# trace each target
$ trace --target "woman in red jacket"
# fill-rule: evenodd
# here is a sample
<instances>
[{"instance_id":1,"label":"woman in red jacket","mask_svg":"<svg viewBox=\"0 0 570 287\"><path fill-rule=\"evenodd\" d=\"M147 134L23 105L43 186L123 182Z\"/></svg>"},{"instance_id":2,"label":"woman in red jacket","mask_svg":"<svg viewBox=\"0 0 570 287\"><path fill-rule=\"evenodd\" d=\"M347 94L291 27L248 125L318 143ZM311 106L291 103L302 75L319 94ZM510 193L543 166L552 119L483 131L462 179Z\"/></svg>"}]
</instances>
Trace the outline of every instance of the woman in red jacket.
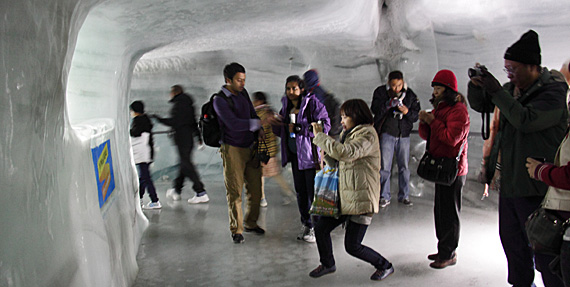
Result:
<instances>
[{"instance_id":1,"label":"woman in red jacket","mask_svg":"<svg viewBox=\"0 0 570 287\"><path fill-rule=\"evenodd\" d=\"M458 93L456 76L449 70L440 70L435 76L432 82L433 92L431 102L434 108L432 112L420 111L419 116L420 122L419 131L420 137L430 141L429 152L435 157L456 157L462 147L457 177L455 181L449 186L439 184L435 185L434 211L436 235L438 241L438 253L428 255L428 259L435 261L429 265L433 268L440 269L455 264L457 260L456 249L458 245L460 228L459 215L461 207L461 196L468 169L467 156L467 139L470 123L468 112L464 97Z\"/></svg>"}]
</instances>

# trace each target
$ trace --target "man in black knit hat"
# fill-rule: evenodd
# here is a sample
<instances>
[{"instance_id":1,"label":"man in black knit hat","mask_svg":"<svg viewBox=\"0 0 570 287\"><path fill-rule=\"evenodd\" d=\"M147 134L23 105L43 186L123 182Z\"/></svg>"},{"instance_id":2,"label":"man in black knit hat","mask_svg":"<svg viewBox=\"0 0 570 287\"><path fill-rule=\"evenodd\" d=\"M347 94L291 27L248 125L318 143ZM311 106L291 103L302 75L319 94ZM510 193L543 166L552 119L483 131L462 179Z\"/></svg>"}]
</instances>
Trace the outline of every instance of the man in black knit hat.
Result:
<instances>
[{"instance_id":1,"label":"man in black knit hat","mask_svg":"<svg viewBox=\"0 0 570 287\"><path fill-rule=\"evenodd\" d=\"M468 87L468 99L471 106L475 111L484 112L497 105L500 111L500 124L489 156L486 160L486 183L493 182L500 192L499 207L499 229L500 237L508 263L508 282L514 286L534 286L534 266L541 272L545 286L563 286L562 282L547 266L555 257L536 253L530 248L524 227L526 220L530 214L540 206L547 191L547 185L531 178L526 170L525 164L528 157L541 157L552 163L559 144L564 137L567 124L568 111L566 107L566 95L568 87L561 73L541 67L541 53L537 33L529 29L520 39L507 49L504 55L504 69L510 81L502 86L491 73L480 65L481 75L472 77Z\"/></svg>"}]
</instances>

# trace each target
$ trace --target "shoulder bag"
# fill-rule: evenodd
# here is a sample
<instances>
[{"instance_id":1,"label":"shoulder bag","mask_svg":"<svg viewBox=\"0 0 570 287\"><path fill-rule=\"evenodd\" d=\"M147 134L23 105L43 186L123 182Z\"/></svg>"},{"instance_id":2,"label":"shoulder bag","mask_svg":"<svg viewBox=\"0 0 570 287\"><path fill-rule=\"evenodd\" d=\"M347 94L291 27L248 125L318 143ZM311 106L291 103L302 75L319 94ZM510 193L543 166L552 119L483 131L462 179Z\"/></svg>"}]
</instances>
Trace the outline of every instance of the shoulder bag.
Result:
<instances>
[{"instance_id":1,"label":"shoulder bag","mask_svg":"<svg viewBox=\"0 0 570 287\"><path fill-rule=\"evenodd\" d=\"M457 156L453 158L443 157L435 157L429 152L430 136L431 130L428 134L426 146L426 150L418 165L417 172L418 176L426 180L439 184L449 186L454 182L457 176L460 157L465 144L465 141L462 145Z\"/></svg>"},{"instance_id":2,"label":"shoulder bag","mask_svg":"<svg viewBox=\"0 0 570 287\"><path fill-rule=\"evenodd\" d=\"M546 209L541 206L529 216L525 224L525 228L529 242L534 252L555 255L559 256L563 240L563 236L567 227L570 225L570 219L565 220L557 215L555 211Z\"/></svg>"}]
</instances>

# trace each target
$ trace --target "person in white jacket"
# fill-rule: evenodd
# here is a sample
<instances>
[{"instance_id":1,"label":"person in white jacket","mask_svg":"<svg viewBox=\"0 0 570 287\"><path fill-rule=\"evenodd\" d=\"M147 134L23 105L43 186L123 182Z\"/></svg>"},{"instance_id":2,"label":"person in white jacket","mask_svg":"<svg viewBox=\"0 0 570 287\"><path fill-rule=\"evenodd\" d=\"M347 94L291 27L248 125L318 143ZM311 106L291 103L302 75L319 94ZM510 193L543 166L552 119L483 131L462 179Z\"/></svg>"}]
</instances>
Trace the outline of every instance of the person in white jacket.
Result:
<instances>
[{"instance_id":1,"label":"person in white jacket","mask_svg":"<svg viewBox=\"0 0 570 287\"><path fill-rule=\"evenodd\" d=\"M161 207L150 173L149 166L152 162L154 153L153 152L152 124L150 119L144 112L144 105L142 101L135 101L130 105L130 109L133 119L130 130L131 142L134 160L136 164L139 177L139 190L140 202L144 210L145 209L160 209ZM143 205L143 196L147 188L152 201L146 205Z\"/></svg>"}]
</instances>

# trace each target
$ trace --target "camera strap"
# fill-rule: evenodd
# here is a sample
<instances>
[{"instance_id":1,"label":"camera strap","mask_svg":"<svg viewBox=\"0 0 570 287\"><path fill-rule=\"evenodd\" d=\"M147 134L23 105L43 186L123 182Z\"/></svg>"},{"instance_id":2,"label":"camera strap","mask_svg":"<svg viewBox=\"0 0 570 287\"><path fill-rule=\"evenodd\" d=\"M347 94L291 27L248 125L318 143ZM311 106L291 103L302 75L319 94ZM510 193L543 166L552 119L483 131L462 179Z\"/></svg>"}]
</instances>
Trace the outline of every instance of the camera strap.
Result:
<instances>
[{"instance_id":1,"label":"camera strap","mask_svg":"<svg viewBox=\"0 0 570 287\"><path fill-rule=\"evenodd\" d=\"M482 113L481 114L482 120L481 133L483 140L487 140L490 136L490 113L488 112L484 112Z\"/></svg>"},{"instance_id":2,"label":"camera strap","mask_svg":"<svg viewBox=\"0 0 570 287\"><path fill-rule=\"evenodd\" d=\"M318 99L312 99L312 100L309 98L306 109L310 112L307 114L307 118L310 126L313 121L314 121L312 113L315 109L313 106L317 104L312 101L316 101ZM313 138L310 138L312 153L313 160L315 163L319 163L320 167L323 164L320 164L318 151L317 147L313 143ZM313 107L311 110L311 103Z\"/></svg>"}]
</instances>

